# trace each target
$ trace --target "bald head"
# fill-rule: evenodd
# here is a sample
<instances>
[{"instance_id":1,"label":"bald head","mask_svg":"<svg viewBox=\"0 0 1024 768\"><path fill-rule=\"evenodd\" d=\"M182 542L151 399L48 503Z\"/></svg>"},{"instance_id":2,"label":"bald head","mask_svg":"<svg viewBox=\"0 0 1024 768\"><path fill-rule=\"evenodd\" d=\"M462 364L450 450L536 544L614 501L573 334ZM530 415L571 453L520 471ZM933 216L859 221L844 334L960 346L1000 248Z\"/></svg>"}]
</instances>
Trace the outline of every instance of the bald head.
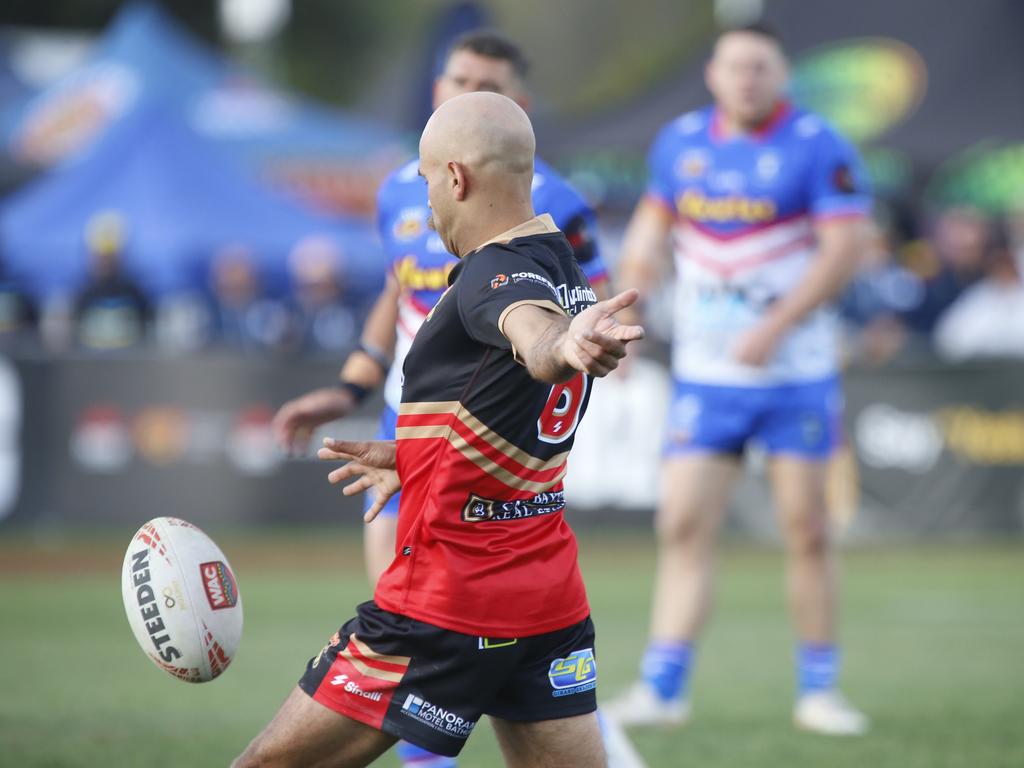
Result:
<instances>
[{"instance_id":1,"label":"bald head","mask_svg":"<svg viewBox=\"0 0 1024 768\"><path fill-rule=\"evenodd\" d=\"M475 92L457 96L445 102L434 112L423 131L420 142L420 172L427 179L433 224L452 253L460 255L475 245L465 236L475 233L477 226L465 227L473 218L476 224L496 226L511 218L519 218L513 225L532 217L531 188L534 171L535 140L531 123L524 110L508 97L488 92ZM528 208L529 215L522 218Z\"/></svg>"},{"instance_id":2,"label":"bald head","mask_svg":"<svg viewBox=\"0 0 1024 768\"><path fill-rule=\"evenodd\" d=\"M532 176L535 146L533 130L528 116L514 101L502 95L488 92L475 92L458 96L448 100L435 111L424 129L420 144L420 154L447 161L457 161L476 171L497 171L503 173Z\"/></svg>"}]
</instances>

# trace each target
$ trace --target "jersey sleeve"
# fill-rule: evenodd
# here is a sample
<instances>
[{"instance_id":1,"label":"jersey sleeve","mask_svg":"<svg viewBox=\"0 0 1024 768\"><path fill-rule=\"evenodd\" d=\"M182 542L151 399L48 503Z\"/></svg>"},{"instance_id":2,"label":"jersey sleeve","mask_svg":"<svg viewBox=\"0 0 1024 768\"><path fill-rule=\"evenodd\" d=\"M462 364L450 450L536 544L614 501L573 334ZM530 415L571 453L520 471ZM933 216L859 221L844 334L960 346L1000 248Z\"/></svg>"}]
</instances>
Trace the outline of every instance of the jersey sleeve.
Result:
<instances>
[{"instance_id":1,"label":"jersey sleeve","mask_svg":"<svg viewBox=\"0 0 1024 768\"><path fill-rule=\"evenodd\" d=\"M663 129L656 138L649 151L647 159L648 181L646 189L646 195L663 204L671 210L675 211L675 189L674 166L677 147L676 142L676 132L671 125Z\"/></svg>"},{"instance_id":2,"label":"jersey sleeve","mask_svg":"<svg viewBox=\"0 0 1024 768\"><path fill-rule=\"evenodd\" d=\"M593 210L579 193L566 181L545 164L537 161L537 172L544 176L544 183L534 190L534 206L537 213L549 213L572 247L575 258L590 283L607 279L607 271L603 262L596 237L597 221Z\"/></svg>"},{"instance_id":3,"label":"jersey sleeve","mask_svg":"<svg viewBox=\"0 0 1024 768\"><path fill-rule=\"evenodd\" d=\"M571 246L577 262L591 284L607 280L607 270L602 259L596 236L596 214L580 199L580 209L565 222L556 222Z\"/></svg>"},{"instance_id":4,"label":"jersey sleeve","mask_svg":"<svg viewBox=\"0 0 1024 768\"><path fill-rule=\"evenodd\" d=\"M542 307L565 314L558 301L557 289L549 276L536 271L523 271L524 260L504 245L491 245L472 255L457 278L456 295L460 317L468 335L480 343L510 351L513 346L503 334L502 327L506 317L513 309L524 304Z\"/></svg>"},{"instance_id":5,"label":"jersey sleeve","mask_svg":"<svg viewBox=\"0 0 1024 768\"><path fill-rule=\"evenodd\" d=\"M865 171L858 155L852 145L827 126L817 137L816 153L809 185L810 197L808 204L812 215L817 219L854 215L866 215L870 213L872 202Z\"/></svg>"}]
</instances>

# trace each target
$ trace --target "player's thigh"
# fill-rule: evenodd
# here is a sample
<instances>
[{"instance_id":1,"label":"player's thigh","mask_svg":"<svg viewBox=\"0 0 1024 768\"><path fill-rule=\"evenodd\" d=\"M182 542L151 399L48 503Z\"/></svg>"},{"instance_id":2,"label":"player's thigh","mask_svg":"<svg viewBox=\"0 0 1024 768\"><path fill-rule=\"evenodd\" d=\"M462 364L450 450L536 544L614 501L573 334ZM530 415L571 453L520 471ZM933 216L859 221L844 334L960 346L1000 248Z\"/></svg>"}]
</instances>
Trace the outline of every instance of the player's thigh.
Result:
<instances>
[{"instance_id":1,"label":"player's thigh","mask_svg":"<svg viewBox=\"0 0 1024 768\"><path fill-rule=\"evenodd\" d=\"M783 454L770 458L769 473L779 523L785 538L791 547L817 549L823 547L828 538L827 487L827 460Z\"/></svg>"},{"instance_id":2,"label":"player's thigh","mask_svg":"<svg viewBox=\"0 0 1024 768\"><path fill-rule=\"evenodd\" d=\"M510 768L605 768L607 763L596 713L535 722L515 722L492 717L492 721L498 742Z\"/></svg>"},{"instance_id":3,"label":"player's thigh","mask_svg":"<svg viewBox=\"0 0 1024 768\"><path fill-rule=\"evenodd\" d=\"M734 455L697 452L668 455L663 462L659 505L656 517L656 528L660 539L666 542L689 542L713 538L718 529L740 471L739 459Z\"/></svg>"},{"instance_id":4,"label":"player's thigh","mask_svg":"<svg viewBox=\"0 0 1024 768\"><path fill-rule=\"evenodd\" d=\"M233 764L233 768L281 768L294 766L298 768L344 768L367 765L393 745L396 739L378 730L330 710L316 702L300 689L295 688L271 721Z\"/></svg>"}]
</instances>

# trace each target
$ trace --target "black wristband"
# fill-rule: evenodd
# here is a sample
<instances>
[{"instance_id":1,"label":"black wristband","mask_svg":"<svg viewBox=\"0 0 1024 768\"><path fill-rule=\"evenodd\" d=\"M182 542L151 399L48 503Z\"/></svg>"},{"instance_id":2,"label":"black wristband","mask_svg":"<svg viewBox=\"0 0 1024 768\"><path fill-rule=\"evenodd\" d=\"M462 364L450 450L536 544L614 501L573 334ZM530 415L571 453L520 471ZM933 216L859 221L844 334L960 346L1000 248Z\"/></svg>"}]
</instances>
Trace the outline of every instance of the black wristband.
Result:
<instances>
[{"instance_id":1,"label":"black wristband","mask_svg":"<svg viewBox=\"0 0 1024 768\"><path fill-rule=\"evenodd\" d=\"M373 345L369 345L361 341L356 348L356 349L366 355L381 368L386 375L391 368L392 360L382 350Z\"/></svg>"},{"instance_id":2,"label":"black wristband","mask_svg":"<svg viewBox=\"0 0 1024 768\"><path fill-rule=\"evenodd\" d=\"M336 386L340 389L349 392L357 405L361 403L368 396L370 392L369 388L350 381L339 381Z\"/></svg>"}]
</instances>

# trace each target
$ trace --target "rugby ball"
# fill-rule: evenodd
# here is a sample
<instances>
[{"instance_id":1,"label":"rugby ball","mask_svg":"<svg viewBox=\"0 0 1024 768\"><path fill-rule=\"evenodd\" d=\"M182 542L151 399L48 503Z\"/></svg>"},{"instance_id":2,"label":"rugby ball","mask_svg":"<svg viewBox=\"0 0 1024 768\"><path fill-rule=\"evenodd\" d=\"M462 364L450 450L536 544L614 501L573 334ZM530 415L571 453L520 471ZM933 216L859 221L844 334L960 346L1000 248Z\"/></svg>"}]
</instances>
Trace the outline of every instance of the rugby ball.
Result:
<instances>
[{"instance_id":1,"label":"rugby ball","mask_svg":"<svg viewBox=\"0 0 1024 768\"><path fill-rule=\"evenodd\" d=\"M239 646L243 624L242 601L232 569L219 547L198 527L179 518L161 517L145 523L134 535L125 556L122 571L122 596L129 624L141 648L156 665L176 678L189 682L206 682L221 675L231 663Z\"/></svg>"}]
</instances>

